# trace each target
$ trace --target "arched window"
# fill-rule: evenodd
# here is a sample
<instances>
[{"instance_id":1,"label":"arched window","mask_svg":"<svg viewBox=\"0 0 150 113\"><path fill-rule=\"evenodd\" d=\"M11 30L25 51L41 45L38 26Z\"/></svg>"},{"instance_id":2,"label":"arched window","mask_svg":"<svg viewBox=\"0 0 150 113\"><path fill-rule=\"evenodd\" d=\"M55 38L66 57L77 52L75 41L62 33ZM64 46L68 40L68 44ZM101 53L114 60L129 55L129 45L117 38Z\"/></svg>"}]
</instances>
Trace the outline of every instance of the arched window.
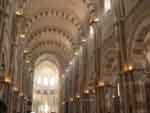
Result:
<instances>
[{"instance_id":1,"label":"arched window","mask_svg":"<svg viewBox=\"0 0 150 113\"><path fill-rule=\"evenodd\" d=\"M60 92L59 85L60 85L59 78L59 73L57 65L52 62L48 60L43 61L42 58L42 57L44 58L47 56L41 56L39 62L37 60L38 64L37 62L35 66L34 72L33 95L33 104L32 108L33 112L38 113L49 113L53 112L58 113L59 109L59 98L60 100L59 96Z\"/></svg>"},{"instance_id":2,"label":"arched window","mask_svg":"<svg viewBox=\"0 0 150 113\"><path fill-rule=\"evenodd\" d=\"M110 10L111 10L111 0L104 0L104 9L106 13Z\"/></svg>"}]
</instances>

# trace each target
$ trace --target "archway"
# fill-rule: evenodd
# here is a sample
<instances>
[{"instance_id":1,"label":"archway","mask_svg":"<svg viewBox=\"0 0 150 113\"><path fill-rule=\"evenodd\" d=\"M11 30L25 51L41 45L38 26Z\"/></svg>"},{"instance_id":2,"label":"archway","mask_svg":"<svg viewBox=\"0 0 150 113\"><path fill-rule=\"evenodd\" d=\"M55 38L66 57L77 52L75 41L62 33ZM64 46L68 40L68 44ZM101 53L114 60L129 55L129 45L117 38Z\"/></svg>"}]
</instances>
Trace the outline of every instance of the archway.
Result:
<instances>
[{"instance_id":1,"label":"archway","mask_svg":"<svg viewBox=\"0 0 150 113\"><path fill-rule=\"evenodd\" d=\"M32 111L36 113L52 113L50 112L58 113L59 109L60 93L60 88L59 71L57 65L53 62L48 59L47 59L43 57L38 59L35 65L34 71L33 88L33 102Z\"/></svg>"}]
</instances>

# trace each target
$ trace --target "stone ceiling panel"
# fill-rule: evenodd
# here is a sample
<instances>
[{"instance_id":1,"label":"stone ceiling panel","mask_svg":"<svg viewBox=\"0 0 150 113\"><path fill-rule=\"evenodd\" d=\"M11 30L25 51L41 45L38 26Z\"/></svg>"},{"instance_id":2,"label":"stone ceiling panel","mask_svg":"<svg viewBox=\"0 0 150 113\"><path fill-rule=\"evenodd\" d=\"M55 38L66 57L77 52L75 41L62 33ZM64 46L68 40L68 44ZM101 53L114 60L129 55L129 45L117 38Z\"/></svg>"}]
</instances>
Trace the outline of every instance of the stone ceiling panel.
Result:
<instances>
[{"instance_id":1,"label":"stone ceiling panel","mask_svg":"<svg viewBox=\"0 0 150 113\"><path fill-rule=\"evenodd\" d=\"M25 2L23 6L23 15L25 16L27 24L26 24L25 28L25 32L27 37L25 47L26 48L31 52L31 59L33 63L35 63L37 58L41 56L43 54L48 54L55 55L57 60L64 66L63 69L67 65L72 58L74 54L74 50L78 47L81 42L80 38L82 37L81 35L84 30L85 26L88 28L88 23L90 15L89 7L90 1L91 0L25 0Z\"/></svg>"},{"instance_id":2,"label":"stone ceiling panel","mask_svg":"<svg viewBox=\"0 0 150 113\"><path fill-rule=\"evenodd\" d=\"M66 31L74 37L78 38L78 36L79 38L78 33L79 35L77 27L73 25L67 21L60 18L54 17L45 17L41 18L33 23L34 24L29 25L32 27L28 28L29 32L27 33L30 34L30 33L38 30L42 28L44 28L48 26L56 26L56 28L63 29L61 30ZM76 40L78 39L73 39Z\"/></svg>"},{"instance_id":3,"label":"stone ceiling panel","mask_svg":"<svg viewBox=\"0 0 150 113\"><path fill-rule=\"evenodd\" d=\"M28 0L28 2L26 2L25 13L26 14L30 15L30 16L39 11L40 9L45 8L56 8L69 9L71 12L71 10L82 20L86 19L88 13L87 4L82 1L84 0L41 0L43 1L39 0Z\"/></svg>"}]
</instances>

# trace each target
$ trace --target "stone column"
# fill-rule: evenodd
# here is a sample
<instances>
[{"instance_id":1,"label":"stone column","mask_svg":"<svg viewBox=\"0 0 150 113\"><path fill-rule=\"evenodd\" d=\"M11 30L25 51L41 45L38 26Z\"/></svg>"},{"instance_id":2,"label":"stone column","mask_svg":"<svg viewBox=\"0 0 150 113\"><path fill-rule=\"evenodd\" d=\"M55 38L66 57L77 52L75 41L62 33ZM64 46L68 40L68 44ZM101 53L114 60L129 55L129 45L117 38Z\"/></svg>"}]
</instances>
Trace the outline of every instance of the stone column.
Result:
<instances>
[{"instance_id":1,"label":"stone column","mask_svg":"<svg viewBox=\"0 0 150 113\"><path fill-rule=\"evenodd\" d=\"M100 87L97 87L96 91L97 93L96 92L97 96L97 113L105 113L105 102L104 95L105 97L104 90L104 86Z\"/></svg>"},{"instance_id":2,"label":"stone column","mask_svg":"<svg viewBox=\"0 0 150 113\"><path fill-rule=\"evenodd\" d=\"M150 88L150 78L149 75L146 79L145 84L145 89L146 97L146 101L145 105L147 113L150 111L150 94L149 96Z\"/></svg>"}]
</instances>

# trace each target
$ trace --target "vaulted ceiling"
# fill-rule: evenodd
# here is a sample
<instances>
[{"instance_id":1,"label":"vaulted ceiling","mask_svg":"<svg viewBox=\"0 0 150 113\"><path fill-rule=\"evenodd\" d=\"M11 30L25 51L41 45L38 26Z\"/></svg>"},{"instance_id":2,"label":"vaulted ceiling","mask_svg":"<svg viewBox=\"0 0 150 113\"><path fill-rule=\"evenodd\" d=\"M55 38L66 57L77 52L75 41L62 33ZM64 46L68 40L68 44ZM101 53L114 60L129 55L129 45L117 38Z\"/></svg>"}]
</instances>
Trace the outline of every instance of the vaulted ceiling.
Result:
<instances>
[{"instance_id":1,"label":"vaulted ceiling","mask_svg":"<svg viewBox=\"0 0 150 113\"><path fill-rule=\"evenodd\" d=\"M24 49L30 53L30 54L26 55L26 59L31 60L31 63L35 63L37 58L44 54L48 54L52 56L60 63L61 67L61 68L65 69L69 62L72 58L74 54L79 48L82 42L82 39L86 37L88 33L89 27L89 21L95 17L96 15L96 9L97 1L95 0L24 0L22 1L18 0L19 5L18 3L17 9L22 11L24 17L23 27L21 32L24 32L26 37Z\"/></svg>"}]
</instances>

